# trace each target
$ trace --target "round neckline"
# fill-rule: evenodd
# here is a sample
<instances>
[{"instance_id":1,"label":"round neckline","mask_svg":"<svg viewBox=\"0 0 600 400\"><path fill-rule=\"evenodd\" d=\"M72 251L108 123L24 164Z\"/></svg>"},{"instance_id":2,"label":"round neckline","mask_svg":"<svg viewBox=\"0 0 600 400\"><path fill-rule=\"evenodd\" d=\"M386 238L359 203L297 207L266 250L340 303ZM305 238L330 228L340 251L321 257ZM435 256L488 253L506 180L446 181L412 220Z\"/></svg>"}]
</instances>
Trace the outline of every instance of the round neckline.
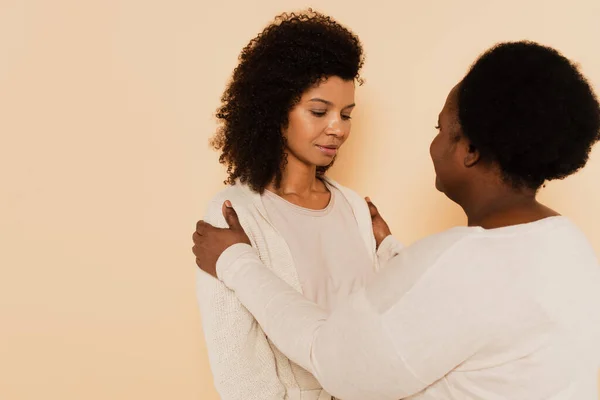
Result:
<instances>
[{"instance_id":1,"label":"round neckline","mask_svg":"<svg viewBox=\"0 0 600 400\"><path fill-rule=\"evenodd\" d=\"M569 218L562 215L556 215L554 216L550 216L534 221L518 224L494 228L484 228L480 226L467 226L455 227L455 229L467 230L490 234L509 234L529 231L542 228L550 224L570 222Z\"/></svg>"},{"instance_id":2,"label":"round neckline","mask_svg":"<svg viewBox=\"0 0 600 400\"><path fill-rule=\"evenodd\" d=\"M265 194L271 198L282 203L295 211L306 215L315 216L324 216L330 213L333 208L335 201L335 190L329 185L324 181L325 185L328 190L330 194L329 202L325 208L316 210L300 206L293 203L280 196L277 194L265 189Z\"/></svg>"}]
</instances>

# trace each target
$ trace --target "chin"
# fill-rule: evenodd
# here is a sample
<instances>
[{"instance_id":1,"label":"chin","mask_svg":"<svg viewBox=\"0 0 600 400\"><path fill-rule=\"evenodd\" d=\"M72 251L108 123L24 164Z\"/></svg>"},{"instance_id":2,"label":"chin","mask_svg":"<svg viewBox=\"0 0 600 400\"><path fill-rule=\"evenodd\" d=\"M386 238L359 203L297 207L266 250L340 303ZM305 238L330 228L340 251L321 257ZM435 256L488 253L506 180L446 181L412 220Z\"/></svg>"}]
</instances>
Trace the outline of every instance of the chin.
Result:
<instances>
[{"instance_id":1,"label":"chin","mask_svg":"<svg viewBox=\"0 0 600 400\"><path fill-rule=\"evenodd\" d=\"M435 184L435 188L440 192L444 193L443 186L441 183L441 182L437 176L436 175Z\"/></svg>"},{"instance_id":2,"label":"chin","mask_svg":"<svg viewBox=\"0 0 600 400\"><path fill-rule=\"evenodd\" d=\"M318 167L326 167L330 166L333 162L333 160L329 160L328 162L319 162L315 164Z\"/></svg>"},{"instance_id":3,"label":"chin","mask_svg":"<svg viewBox=\"0 0 600 400\"><path fill-rule=\"evenodd\" d=\"M335 156L333 157L321 156L312 160L314 165L318 167L326 167L330 165L335 161L336 157Z\"/></svg>"}]
</instances>

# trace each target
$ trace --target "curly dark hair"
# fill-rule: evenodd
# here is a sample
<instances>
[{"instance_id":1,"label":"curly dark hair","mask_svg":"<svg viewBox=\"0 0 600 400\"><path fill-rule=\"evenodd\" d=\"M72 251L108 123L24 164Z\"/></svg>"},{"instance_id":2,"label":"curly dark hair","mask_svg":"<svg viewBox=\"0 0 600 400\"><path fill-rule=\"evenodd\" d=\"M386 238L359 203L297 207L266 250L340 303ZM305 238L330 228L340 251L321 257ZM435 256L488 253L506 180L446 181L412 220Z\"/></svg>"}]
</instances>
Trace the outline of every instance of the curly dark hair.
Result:
<instances>
[{"instance_id":1,"label":"curly dark hair","mask_svg":"<svg viewBox=\"0 0 600 400\"><path fill-rule=\"evenodd\" d=\"M310 9L301 13L282 13L243 49L239 57L239 63L221 99L221 104L216 113L220 126L211 143L215 149L221 150L220 163L227 165L228 178L225 183L233 185L238 178L260 194L275 178L275 184L279 186L286 161L285 142L281 129L287 126L289 112L307 89L323 80L333 76L362 83L359 73L364 61L362 46L357 36L330 17ZM322 175L329 167L318 167L317 174Z\"/></svg>"},{"instance_id":2,"label":"curly dark hair","mask_svg":"<svg viewBox=\"0 0 600 400\"><path fill-rule=\"evenodd\" d=\"M587 162L591 148L600 138L600 105L590 85L574 64L554 49L529 41L500 43L488 50L476 61L460 84L458 90L459 118L464 134L480 152L482 159L496 162L502 170L505 180L518 188L523 187L538 189L545 181L564 178L582 168Z\"/></svg>"}]
</instances>

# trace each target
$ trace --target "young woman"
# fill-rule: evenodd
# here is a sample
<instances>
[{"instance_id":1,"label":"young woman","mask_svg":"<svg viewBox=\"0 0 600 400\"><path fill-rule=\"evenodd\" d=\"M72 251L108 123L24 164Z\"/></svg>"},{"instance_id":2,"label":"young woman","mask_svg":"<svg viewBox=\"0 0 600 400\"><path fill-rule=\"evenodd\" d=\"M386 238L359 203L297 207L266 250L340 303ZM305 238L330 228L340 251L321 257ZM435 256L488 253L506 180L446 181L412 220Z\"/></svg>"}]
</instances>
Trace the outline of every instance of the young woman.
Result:
<instances>
[{"instance_id":1,"label":"young woman","mask_svg":"<svg viewBox=\"0 0 600 400\"><path fill-rule=\"evenodd\" d=\"M592 146L600 139L600 107L591 87L573 63L551 48L528 42L499 44L483 54L449 94L438 120L439 133L431 144L431 155L437 176L436 187L465 210L469 226L454 228L427 238L397 252L372 282L330 313L296 293L261 264L230 209L224 209L230 229L217 230L200 221L194 236L197 265L230 287L276 345L292 359L313 373L329 392L346 400L389 399L506 399L517 400L544 399L597 400L597 376L600 363L600 267L589 241L572 221L537 201L536 194L545 181L565 178L585 166ZM379 252L394 243L392 235L382 241ZM373 208L375 220L381 219Z\"/></svg>"},{"instance_id":2,"label":"young woman","mask_svg":"<svg viewBox=\"0 0 600 400\"><path fill-rule=\"evenodd\" d=\"M329 17L309 10L305 13L280 15L244 48L217 114L221 125L213 143L221 153L220 161L228 167L228 187L211 201L205 220L217 226L226 226L221 210L224 200L230 200L263 262L296 290L326 309L331 309L351 294L364 287L376 270L378 263L370 215L366 202L354 192L327 178L325 174L350 134L352 113L355 106L355 83L360 82L359 71L363 63L363 52L358 37ZM208 351L216 387L223 400L331 399L312 375L289 360L271 343L253 317L230 290L208 275L198 270L197 292Z\"/></svg>"}]
</instances>

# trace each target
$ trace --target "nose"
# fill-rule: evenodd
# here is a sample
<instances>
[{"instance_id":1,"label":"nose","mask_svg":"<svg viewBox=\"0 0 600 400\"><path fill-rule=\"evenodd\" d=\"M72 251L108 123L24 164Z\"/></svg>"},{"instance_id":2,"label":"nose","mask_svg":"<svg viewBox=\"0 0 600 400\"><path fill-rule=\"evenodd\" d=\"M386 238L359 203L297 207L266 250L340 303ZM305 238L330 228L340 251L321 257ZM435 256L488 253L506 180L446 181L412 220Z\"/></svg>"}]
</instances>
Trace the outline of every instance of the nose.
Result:
<instances>
[{"instance_id":1,"label":"nose","mask_svg":"<svg viewBox=\"0 0 600 400\"><path fill-rule=\"evenodd\" d=\"M334 136L338 138L343 138L346 134L348 129L341 117L337 117L330 120L325 132L327 135Z\"/></svg>"}]
</instances>

